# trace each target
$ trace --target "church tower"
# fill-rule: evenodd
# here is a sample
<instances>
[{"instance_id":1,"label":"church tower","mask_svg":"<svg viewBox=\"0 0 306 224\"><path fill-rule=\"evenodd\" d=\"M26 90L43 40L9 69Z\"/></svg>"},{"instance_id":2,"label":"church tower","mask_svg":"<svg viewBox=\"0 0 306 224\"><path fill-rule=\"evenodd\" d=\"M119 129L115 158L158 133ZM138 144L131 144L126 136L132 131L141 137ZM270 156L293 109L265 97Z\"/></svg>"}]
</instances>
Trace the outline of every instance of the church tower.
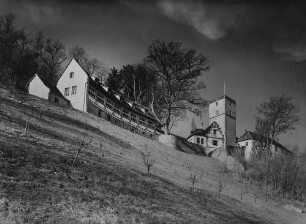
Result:
<instances>
[{"instance_id":1,"label":"church tower","mask_svg":"<svg viewBox=\"0 0 306 224\"><path fill-rule=\"evenodd\" d=\"M218 124L222 131L224 135L224 140L225 146L234 146L236 141L236 101L225 95L223 96L215 99L210 102L209 107L209 125L213 123L214 121Z\"/></svg>"}]
</instances>

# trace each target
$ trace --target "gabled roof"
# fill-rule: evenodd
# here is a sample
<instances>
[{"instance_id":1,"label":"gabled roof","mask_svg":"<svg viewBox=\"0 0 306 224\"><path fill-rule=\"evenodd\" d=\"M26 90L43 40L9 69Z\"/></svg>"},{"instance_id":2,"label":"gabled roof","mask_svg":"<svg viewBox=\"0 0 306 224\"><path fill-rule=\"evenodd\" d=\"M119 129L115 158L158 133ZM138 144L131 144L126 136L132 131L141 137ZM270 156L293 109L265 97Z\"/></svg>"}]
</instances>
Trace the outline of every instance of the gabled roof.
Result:
<instances>
[{"instance_id":1,"label":"gabled roof","mask_svg":"<svg viewBox=\"0 0 306 224\"><path fill-rule=\"evenodd\" d=\"M262 135L259 134L254 132L248 131L246 130L244 134L240 137L238 138L238 142L240 142L248 140L253 140L261 142L263 142L267 141L267 138ZM278 142L274 140L273 141L273 145L277 146L277 147L285 150L289 152L292 152L289 150L281 144ZM269 142L272 142L272 139L270 138L268 138Z\"/></svg>"},{"instance_id":2,"label":"gabled roof","mask_svg":"<svg viewBox=\"0 0 306 224\"><path fill-rule=\"evenodd\" d=\"M212 103L224 98L236 105L236 101L229 97L230 96L224 95L219 97L218 97L210 101L210 103Z\"/></svg>"},{"instance_id":3,"label":"gabled roof","mask_svg":"<svg viewBox=\"0 0 306 224\"><path fill-rule=\"evenodd\" d=\"M28 81L27 86L28 86L33 79L37 76L43 83L43 84L51 90L49 91L61 98L67 101L67 102L71 102L69 100L65 98L55 85L54 85L49 81L44 78L40 75L38 74L36 74Z\"/></svg>"},{"instance_id":4,"label":"gabled roof","mask_svg":"<svg viewBox=\"0 0 306 224\"><path fill-rule=\"evenodd\" d=\"M212 128L217 128L215 127L219 128L219 124L218 126L217 122L213 121L215 122L210 123L212 124L210 125L205 129L198 129L192 130L190 135L186 138L189 139L191 137L196 135L197 136L203 136L203 137L207 136L208 132L209 134Z\"/></svg>"}]
</instances>

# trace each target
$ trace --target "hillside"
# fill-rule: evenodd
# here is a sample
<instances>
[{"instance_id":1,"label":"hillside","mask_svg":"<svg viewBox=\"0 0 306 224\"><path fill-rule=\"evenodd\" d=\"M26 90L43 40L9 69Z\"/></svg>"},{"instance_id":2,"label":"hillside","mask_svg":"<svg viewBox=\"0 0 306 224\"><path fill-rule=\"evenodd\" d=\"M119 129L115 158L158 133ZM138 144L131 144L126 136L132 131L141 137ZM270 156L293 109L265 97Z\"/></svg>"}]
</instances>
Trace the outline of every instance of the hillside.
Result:
<instances>
[{"instance_id":1,"label":"hillside","mask_svg":"<svg viewBox=\"0 0 306 224\"><path fill-rule=\"evenodd\" d=\"M253 193L245 194L241 203L240 194L244 186L226 172L223 165L212 158L176 151L150 139L131 133L95 116L69 108L60 107L44 100L0 87L0 189L0 223L268 223L306 223L305 215L297 213L278 207L276 203L259 198L255 204ZM152 175L148 178L140 154L146 150L152 152L156 162L152 169ZM190 174L196 174L195 192L191 192ZM81 148L79 156L72 167L76 153L83 141L85 147ZM223 187L222 194L218 196L218 186L221 182ZM24 135L24 129L28 121L28 131Z\"/></svg>"}]
</instances>

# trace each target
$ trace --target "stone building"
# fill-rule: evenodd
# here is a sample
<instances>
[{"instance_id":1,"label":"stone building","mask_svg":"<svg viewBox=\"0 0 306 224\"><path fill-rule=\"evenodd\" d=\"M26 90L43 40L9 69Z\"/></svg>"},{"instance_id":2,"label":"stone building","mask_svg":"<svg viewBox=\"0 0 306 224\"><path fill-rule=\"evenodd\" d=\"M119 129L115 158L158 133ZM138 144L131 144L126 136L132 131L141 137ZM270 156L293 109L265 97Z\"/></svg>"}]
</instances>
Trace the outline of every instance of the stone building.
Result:
<instances>
[{"instance_id":1,"label":"stone building","mask_svg":"<svg viewBox=\"0 0 306 224\"><path fill-rule=\"evenodd\" d=\"M236 145L236 101L225 95L212 100L209 104L209 126L205 129L202 128L191 131L191 135L186 139L191 142L195 143L204 147L209 147L214 148L234 146Z\"/></svg>"}]
</instances>

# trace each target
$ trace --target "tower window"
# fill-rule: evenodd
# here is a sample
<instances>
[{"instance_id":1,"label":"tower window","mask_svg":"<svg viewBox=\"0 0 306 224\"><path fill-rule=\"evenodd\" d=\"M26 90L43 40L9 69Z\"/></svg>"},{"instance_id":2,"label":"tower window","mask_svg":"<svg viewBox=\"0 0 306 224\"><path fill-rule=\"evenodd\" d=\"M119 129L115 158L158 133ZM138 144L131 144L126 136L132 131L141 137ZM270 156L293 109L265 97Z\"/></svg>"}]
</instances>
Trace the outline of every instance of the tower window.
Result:
<instances>
[{"instance_id":1,"label":"tower window","mask_svg":"<svg viewBox=\"0 0 306 224\"><path fill-rule=\"evenodd\" d=\"M216 146L218 145L218 141L217 140L213 140L212 143L215 147Z\"/></svg>"},{"instance_id":2,"label":"tower window","mask_svg":"<svg viewBox=\"0 0 306 224\"><path fill-rule=\"evenodd\" d=\"M216 112L217 116L219 113L219 111L217 109Z\"/></svg>"},{"instance_id":3,"label":"tower window","mask_svg":"<svg viewBox=\"0 0 306 224\"><path fill-rule=\"evenodd\" d=\"M230 111L230 115L232 115L232 111Z\"/></svg>"},{"instance_id":4,"label":"tower window","mask_svg":"<svg viewBox=\"0 0 306 224\"><path fill-rule=\"evenodd\" d=\"M74 76L74 72L70 72L70 78L73 78Z\"/></svg>"}]
</instances>

